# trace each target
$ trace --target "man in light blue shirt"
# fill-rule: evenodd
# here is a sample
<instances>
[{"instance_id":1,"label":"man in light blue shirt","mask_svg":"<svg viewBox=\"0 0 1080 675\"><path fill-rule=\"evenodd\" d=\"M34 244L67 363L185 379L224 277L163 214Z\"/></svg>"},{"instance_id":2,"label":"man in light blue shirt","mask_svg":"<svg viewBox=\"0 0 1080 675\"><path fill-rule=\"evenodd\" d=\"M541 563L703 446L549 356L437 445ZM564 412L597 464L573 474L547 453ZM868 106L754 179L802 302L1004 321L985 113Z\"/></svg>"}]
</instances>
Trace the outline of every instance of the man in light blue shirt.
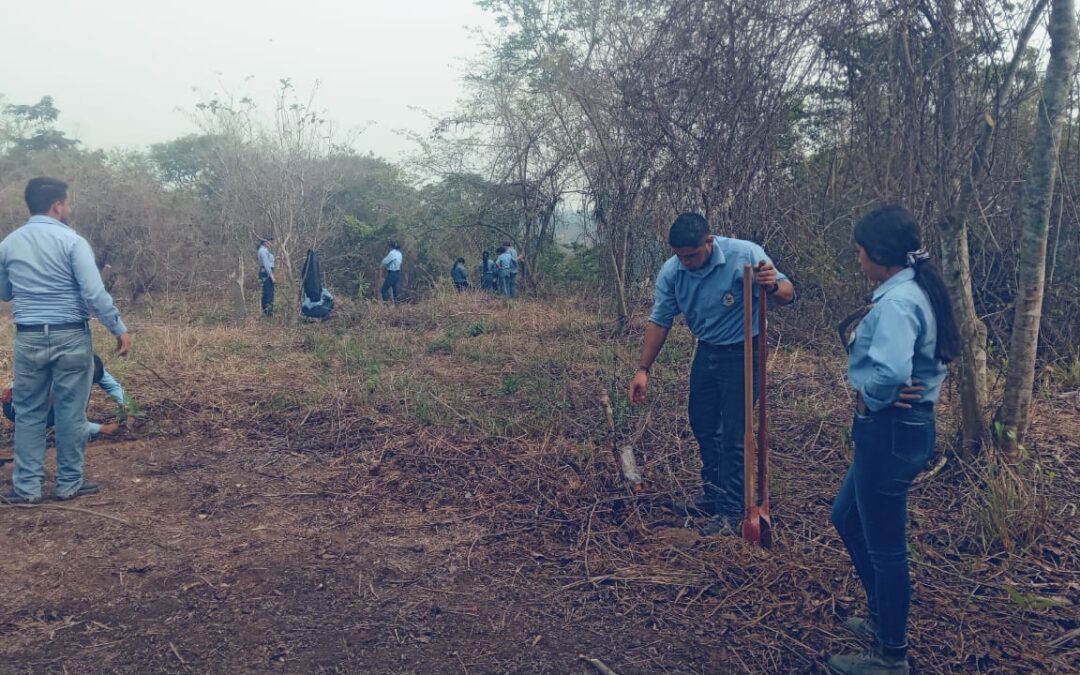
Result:
<instances>
[{"instance_id":1,"label":"man in light blue shirt","mask_svg":"<svg viewBox=\"0 0 1080 675\"><path fill-rule=\"evenodd\" d=\"M273 237L268 237L260 240L260 244L257 250L257 255L259 263L259 278L262 283L262 296L261 303L263 314L268 317L272 316L275 302L275 286L276 282L274 274L275 258L270 248Z\"/></svg>"},{"instance_id":2,"label":"man in light blue shirt","mask_svg":"<svg viewBox=\"0 0 1080 675\"><path fill-rule=\"evenodd\" d=\"M390 240L388 244L390 250L381 263L384 270L384 280L381 289L381 297L384 302L389 301L392 292L394 304L398 301L400 296L400 275L403 257L398 245L396 241Z\"/></svg>"},{"instance_id":3,"label":"man in light blue shirt","mask_svg":"<svg viewBox=\"0 0 1080 675\"><path fill-rule=\"evenodd\" d=\"M39 503L44 476L45 434L50 394L55 411L57 467L53 499L65 500L99 491L99 485L84 480L83 466L86 437L86 407L92 380L92 344L88 323L90 307L117 340L118 354L127 355L132 341L111 298L104 287L89 244L68 225L72 209L65 182L50 178L33 178L26 187L25 199L31 215L29 221L0 241L0 300L14 301L13 315L17 330L15 339L13 405L18 417L15 426L15 466L12 491L3 498L10 503Z\"/></svg>"},{"instance_id":4,"label":"man in light blue shirt","mask_svg":"<svg viewBox=\"0 0 1080 675\"><path fill-rule=\"evenodd\" d=\"M703 492L695 501L692 511L713 515L713 520L705 529L706 534L738 526L743 512L743 426L744 422L743 341L743 268L747 263L754 267L754 283L766 288L772 301L780 306L794 300L794 288L786 276L778 272L762 248L753 242L709 235L706 220L698 214L684 213L670 227L669 242L675 255L665 262L657 276L654 306L646 330L637 372L628 392L633 404L645 402L649 371L661 349L676 316L682 312L692 333L699 339L690 377L689 420L701 452ZM757 331L758 292L753 292L754 335Z\"/></svg>"},{"instance_id":5,"label":"man in light blue shirt","mask_svg":"<svg viewBox=\"0 0 1080 675\"><path fill-rule=\"evenodd\" d=\"M515 297L516 290L517 258L511 250L504 246L497 249L496 267L499 283L500 290L503 295L509 298Z\"/></svg>"}]
</instances>

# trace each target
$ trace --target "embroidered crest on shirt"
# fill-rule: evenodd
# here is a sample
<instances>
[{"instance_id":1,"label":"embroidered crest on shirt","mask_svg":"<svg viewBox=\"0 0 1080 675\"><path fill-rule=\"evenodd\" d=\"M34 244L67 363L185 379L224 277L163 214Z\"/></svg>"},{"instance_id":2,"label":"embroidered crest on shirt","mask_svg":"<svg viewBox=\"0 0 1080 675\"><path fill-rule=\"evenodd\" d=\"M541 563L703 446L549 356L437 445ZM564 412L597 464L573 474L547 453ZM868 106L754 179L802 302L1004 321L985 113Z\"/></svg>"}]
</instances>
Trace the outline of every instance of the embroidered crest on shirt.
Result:
<instances>
[{"instance_id":1,"label":"embroidered crest on shirt","mask_svg":"<svg viewBox=\"0 0 1080 675\"><path fill-rule=\"evenodd\" d=\"M729 307L733 305L735 301L735 297L734 297L733 293L729 292L724 294L722 301L724 305Z\"/></svg>"}]
</instances>

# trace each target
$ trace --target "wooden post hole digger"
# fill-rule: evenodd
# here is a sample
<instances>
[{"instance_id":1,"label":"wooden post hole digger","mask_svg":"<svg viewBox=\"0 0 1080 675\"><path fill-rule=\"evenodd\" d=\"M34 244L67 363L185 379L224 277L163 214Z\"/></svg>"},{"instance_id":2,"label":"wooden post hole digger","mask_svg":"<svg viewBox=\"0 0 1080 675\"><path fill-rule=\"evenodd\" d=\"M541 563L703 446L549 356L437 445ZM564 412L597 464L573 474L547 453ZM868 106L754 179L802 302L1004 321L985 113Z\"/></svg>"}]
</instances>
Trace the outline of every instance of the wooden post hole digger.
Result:
<instances>
[{"instance_id":1,"label":"wooden post hole digger","mask_svg":"<svg viewBox=\"0 0 1080 675\"><path fill-rule=\"evenodd\" d=\"M753 377L754 373L753 354L753 269L748 263L743 270L744 344L744 518L742 525L742 535L747 541L769 548L772 540L772 527L769 512L768 481L767 391L767 351L766 322L767 292L764 287L759 288L758 427L755 439L753 420L754 396Z\"/></svg>"}]
</instances>

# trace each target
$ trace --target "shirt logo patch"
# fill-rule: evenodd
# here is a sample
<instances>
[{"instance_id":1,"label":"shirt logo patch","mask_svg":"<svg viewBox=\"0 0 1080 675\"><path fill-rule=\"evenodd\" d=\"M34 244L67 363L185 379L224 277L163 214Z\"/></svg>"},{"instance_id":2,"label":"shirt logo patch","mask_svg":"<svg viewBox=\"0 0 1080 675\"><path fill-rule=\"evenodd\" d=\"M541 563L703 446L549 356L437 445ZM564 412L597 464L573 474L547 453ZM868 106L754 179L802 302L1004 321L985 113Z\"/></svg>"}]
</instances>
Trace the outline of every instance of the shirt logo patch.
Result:
<instances>
[{"instance_id":1,"label":"shirt logo patch","mask_svg":"<svg viewBox=\"0 0 1080 675\"><path fill-rule=\"evenodd\" d=\"M722 301L724 305L729 307L734 304L735 300L733 293L729 292L723 296Z\"/></svg>"}]
</instances>

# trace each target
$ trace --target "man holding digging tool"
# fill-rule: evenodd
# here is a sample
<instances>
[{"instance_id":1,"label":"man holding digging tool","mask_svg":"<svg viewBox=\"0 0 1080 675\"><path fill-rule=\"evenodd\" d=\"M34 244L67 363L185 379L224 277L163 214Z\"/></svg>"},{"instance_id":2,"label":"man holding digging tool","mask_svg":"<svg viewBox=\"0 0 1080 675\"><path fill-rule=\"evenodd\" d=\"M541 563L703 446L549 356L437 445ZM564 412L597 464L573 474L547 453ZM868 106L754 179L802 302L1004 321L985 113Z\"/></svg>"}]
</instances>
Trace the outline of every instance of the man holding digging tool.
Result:
<instances>
[{"instance_id":1,"label":"man holding digging tool","mask_svg":"<svg viewBox=\"0 0 1080 675\"><path fill-rule=\"evenodd\" d=\"M794 287L783 273L778 272L762 248L753 242L710 235L704 217L693 213L682 213L671 226L668 239L674 255L664 263L657 276L654 306L646 330L637 372L630 385L629 396L633 405L645 402L650 369L665 342L675 317L681 312L698 343L690 375L689 421L701 452L703 491L686 510L713 516L702 532L712 534L727 530L738 531L743 514L744 489L743 460L744 433L743 330L743 269L745 264L753 265L753 282L766 290L767 295L778 306L794 300ZM753 294L754 337L758 334L758 293ZM755 364L754 389L758 385ZM757 349L753 353L756 365Z\"/></svg>"}]
</instances>

